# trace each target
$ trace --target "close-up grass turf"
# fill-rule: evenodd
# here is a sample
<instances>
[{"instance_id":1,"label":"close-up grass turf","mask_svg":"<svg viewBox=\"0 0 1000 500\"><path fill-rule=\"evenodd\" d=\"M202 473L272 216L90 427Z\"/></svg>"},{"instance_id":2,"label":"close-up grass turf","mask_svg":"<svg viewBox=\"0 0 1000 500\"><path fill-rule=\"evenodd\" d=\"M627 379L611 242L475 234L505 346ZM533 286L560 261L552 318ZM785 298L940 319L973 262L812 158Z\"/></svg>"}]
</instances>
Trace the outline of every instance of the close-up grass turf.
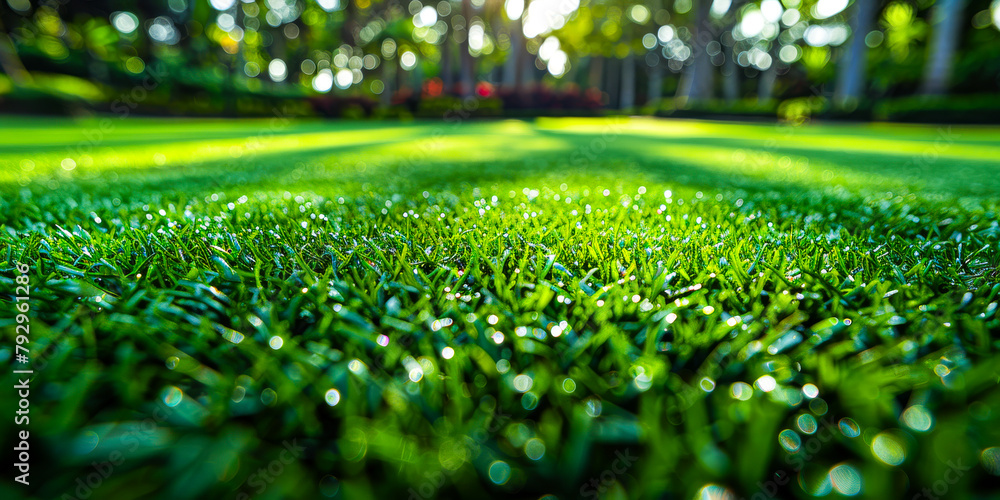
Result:
<instances>
[{"instance_id":1,"label":"close-up grass turf","mask_svg":"<svg viewBox=\"0 0 1000 500\"><path fill-rule=\"evenodd\" d=\"M542 498L993 498L1000 461L998 342L1000 287L1000 129L949 126L745 124L614 118L406 123L237 120L5 118L0 127L0 230L5 335L0 357L13 370L15 264L30 264L32 481L34 498ZM13 420L5 417L0 436L8 450L15 446Z\"/></svg>"}]
</instances>

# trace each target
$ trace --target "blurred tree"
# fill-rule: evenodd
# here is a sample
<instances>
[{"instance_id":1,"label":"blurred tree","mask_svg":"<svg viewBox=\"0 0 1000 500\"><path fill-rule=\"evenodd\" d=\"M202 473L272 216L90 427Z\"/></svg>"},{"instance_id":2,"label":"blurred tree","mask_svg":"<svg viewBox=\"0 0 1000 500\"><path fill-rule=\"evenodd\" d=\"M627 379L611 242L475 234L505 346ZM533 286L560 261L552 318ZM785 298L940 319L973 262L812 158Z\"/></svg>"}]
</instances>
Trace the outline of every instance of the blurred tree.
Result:
<instances>
[{"instance_id":1,"label":"blurred tree","mask_svg":"<svg viewBox=\"0 0 1000 500\"><path fill-rule=\"evenodd\" d=\"M691 57L691 62L684 71L678 91L678 96L682 101L710 99L714 94L714 72L707 46L715 37L714 29L710 17L710 11L712 4L712 0L693 0L693 23L690 28L692 36L690 45Z\"/></svg>"},{"instance_id":2,"label":"blurred tree","mask_svg":"<svg viewBox=\"0 0 1000 500\"><path fill-rule=\"evenodd\" d=\"M932 10L931 36L928 60L925 69L922 93L932 95L938 95L947 93L950 82L954 60L958 45L962 27L963 16L966 0L937 0Z\"/></svg>"},{"instance_id":3,"label":"blurred tree","mask_svg":"<svg viewBox=\"0 0 1000 500\"><path fill-rule=\"evenodd\" d=\"M878 4L878 0L855 0L852 14L849 19L850 33L847 50L843 52L837 66L838 76L837 84L834 95L834 103L838 106L847 106L857 101L864 96L868 50L865 40L866 35L870 30L876 16Z\"/></svg>"}]
</instances>

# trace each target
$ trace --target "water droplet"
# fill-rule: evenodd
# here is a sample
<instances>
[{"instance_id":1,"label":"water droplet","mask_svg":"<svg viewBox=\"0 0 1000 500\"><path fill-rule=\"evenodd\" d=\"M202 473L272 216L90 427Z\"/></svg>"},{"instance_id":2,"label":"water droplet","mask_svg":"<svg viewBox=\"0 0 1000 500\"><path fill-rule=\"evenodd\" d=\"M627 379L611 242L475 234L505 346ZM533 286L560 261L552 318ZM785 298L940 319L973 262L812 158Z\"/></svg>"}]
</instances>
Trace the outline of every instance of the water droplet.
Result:
<instances>
[{"instance_id":1,"label":"water droplet","mask_svg":"<svg viewBox=\"0 0 1000 500\"><path fill-rule=\"evenodd\" d=\"M562 387L565 392L569 393L573 393L576 388L576 384L574 380L570 378L563 379Z\"/></svg>"},{"instance_id":2,"label":"water droplet","mask_svg":"<svg viewBox=\"0 0 1000 500\"><path fill-rule=\"evenodd\" d=\"M511 473L511 468L506 462L497 460L491 463L488 470L488 474L490 479L494 484L501 485L506 483L510 479Z\"/></svg>"},{"instance_id":3,"label":"water droplet","mask_svg":"<svg viewBox=\"0 0 1000 500\"><path fill-rule=\"evenodd\" d=\"M169 407L175 407L181 402L183 398L183 394L182 390L174 386L172 386L165 389L162 394L162 398L165 405Z\"/></svg>"},{"instance_id":4,"label":"water droplet","mask_svg":"<svg viewBox=\"0 0 1000 500\"><path fill-rule=\"evenodd\" d=\"M601 415L602 411L602 404L600 400L595 398L589 398L586 403L586 410L588 414L592 417L597 417Z\"/></svg>"},{"instance_id":5,"label":"water droplet","mask_svg":"<svg viewBox=\"0 0 1000 500\"><path fill-rule=\"evenodd\" d=\"M544 456L546 449L544 442L538 438L530 438L524 446L526 456L532 460L539 460Z\"/></svg>"},{"instance_id":6,"label":"water droplet","mask_svg":"<svg viewBox=\"0 0 1000 500\"><path fill-rule=\"evenodd\" d=\"M816 419L812 415L806 414L801 414L797 419L797 426L803 433L808 434L812 434L816 432L818 425Z\"/></svg>"},{"instance_id":7,"label":"water droplet","mask_svg":"<svg viewBox=\"0 0 1000 500\"><path fill-rule=\"evenodd\" d=\"M996 476L1000 476L1000 447L992 447L985 449L981 452L980 459L981 464L988 473Z\"/></svg>"},{"instance_id":8,"label":"water droplet","mask_svg":"<svg viewBox=\"0 0 1000 500\"><path fill-rule=\"evenodd\" d=\"M730 390L732 397L741 401L746 401L751 398L753 394L753 390L751 386L743 382L736 382L731 385L731 390Z\"/></svg>"},{"instance_id":9,"label":"water droplet","mask_svg":"<svg viewBox=\"0 0 1000 500\"><path fill-rule=\"evenodd\" d=\"M714 484L708 484L701 488L698 493L698 500L736 500L737 498L734 493L722 486Z\"/></svg>"},{"instance_id":10,"label":"water droplet","mask_svg":"<svg viewBox=\"0 0 1000 500\"><path fill-rule=\"evenodd\" d=\"M886 432L877 435L872 441L871 447L874 455L885 464L893 466L897 466L903 463L906 457L905 443L898 437Z\"/></svg>"},{"instance_id":11,"label":"water droplet","mask_svg":"<svg viewBox=\"0 0 1000 500\"><path fill-rule=\"evenodd\" d=\"M532 410L536 408L539 401L538 396L532 392L528 392L523 395L521 400L522 406L526 410Z\"/></svg>"},{"instance_id":12,"label":"water droplet","mask_svg":"<svg viewBox=\"0 0 1000 500\"><path fill-rule=\"evenodd\" d=\"M531 389L533 384L533 380L529 375L522 374L515 377L513 383L515 389L519 392L526 392Z\"/></svg>"},{"instance_id":13,"label":"water droplet","mask_svg":"<svg viewBox=\"0 0 1000 500\"><path fill-rule=\"evenodd\" d=\"M914 405L907 408L902 414L901 419L906 426L916 431L925 432L929 430L933 425L933 417L927 409L921 405Z\"/></svg>"},{"instance_id":14,"label":"water droplet","mask_svg":"<svg viewBox=\"0 0 1000 500\"><path fill-rule=\"evenodd\" d=\"M806 397L811 399L817 397L819 393L819 388L815 385L810 383L803 386L803 393Z\"/></svg>"},{"instance_id":15,"label":"water droplet","mask_svg":"<svg viewBox=\"0 0 1000 500\"><path fill-rule=\"evenodd\" d=\"M272 388L267 388L262 391L261 396L261 402L266 406L271 406L276 402L277 396L276 392Z\"/></svg>"},{"instance_id":16,"label":"water droplet","mask_svg":"<svg viewBox=\"0 0 1000 500\"><path fill-rule=\"evenodd\" d=\"M496 362L496 366L497 370L500 374L505 374L509 371L510 367L510 362L506 359L501 359Z\"/></svg>"},{"instance_id":17,"label":"water droplet","mask_svg":"<svg viewBox=\"0 0 1000 500\"><path fill-rule=\"evenodd\" d=\"M788 453L794 453L798 451L801 446L801 439L797 433L790 429L785 429L780 432L778 438L779 443Z\"/></svg>"},{"instance_id":18,"label":"water droplet","mask_svg":"<svg viewBox=\"0 0 1000 500\"><path fill-rule=\"evenodd\" d=\"M853 419L845 417L839 421L839 426L841 431L846 437L851 438L857 438L860 434L860 427Z\"/></svg>"},{"instance_id":19,"label":"water droplet","mask_svg":"<svg viewBox=\"0 0 1000 500\"><path fill-rule=\"evenodd\" d=\"M821 416L826 414L828 410L828 404L821 398L815 398L809 402L809 407L810 411L815 414Z\"/></svg>"},{"instance_id":20,"label":"water droplet","mask_svg":"<svg viewBox=\"0 0 1000 500\"><path fill-rule=\"evenodd\" d=\"M830 480L834 488L840 493L846 496L854 496L860 493L862 488L862 478L858 471L852 466L845 464L840 464L832 468L829 473Z\"/></svg>"},{"instance_id":21,"label":"water droplet","mask_svg":"<svg viewBox=\"0 0 1000 500\"><path fill-rule=\"evenodd\" d=\"M79 455L86 455L93 451L98 445L100 441L99 435L96 432L88 430L83 432L75 440L73 448L75 453Z\"/></svg>"},{"instance_id":22,"label":"water droplet","mask_svg":"<svg viewBox=\"0 0 1000 500\"><path fill-rule=\"evenodd\" d=\"M320 482L320 492L324 497L331 498L336 497L340 490L340 481L334 476L326 475Z\"/></svg>"},{"instance_id":23,"label":"water droplet","mask_svg":"<svg viewBox=\"0 0 1000 500\"><path fill-rule=\"evenodd\" d=\"M706 392L713 392L716 386L715 382L711 379L707 377L701 379L700 384L701 389Z\"/></svg>"},{"instance_id":24,"label":"water droplet","mask_svg":"<svg viewBox=\"0 0 1000 500\"><path fill-rule=\"evenodd\" d=\"M325 392L325 399L326 403L330 406L335 406L339 403L341 399L341 395L337 389L332 388Z\"/></svg>"},{"instance_id":25,"label":"water droplet","mask_svg":"<svg viewBox=\"0 0 1000 500\"><path fill-rule=\"evenodd\" d=\"M768 375L764 375L757 379L755 383L756 387L765 392L769 392L775 389L777 385L776 380L772 376Z\"/></svg>"}]
</instances>

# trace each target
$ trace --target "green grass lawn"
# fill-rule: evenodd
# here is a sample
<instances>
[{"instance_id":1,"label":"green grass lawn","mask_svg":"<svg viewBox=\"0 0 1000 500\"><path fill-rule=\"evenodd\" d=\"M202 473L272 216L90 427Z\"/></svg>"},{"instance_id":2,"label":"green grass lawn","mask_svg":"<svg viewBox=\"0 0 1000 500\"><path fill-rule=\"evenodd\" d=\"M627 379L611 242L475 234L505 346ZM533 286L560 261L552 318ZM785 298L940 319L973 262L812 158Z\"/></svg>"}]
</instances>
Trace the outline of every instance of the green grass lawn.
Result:
<instances>
[{"instance_id":1,"label":"green grass lawn","mask_svg":"<svg viewBox=\"0 0 1000 500\"><path fill-rule=\"evenodd\" d=\"M4 260L1 360L15 370L14 264L31 263L31 354L35 359L31 394L32 482L28 491L8 480L0 487L39 498L422 498L441 497L745 499L782 498L991 498L1000 472L1000 314L1000 129L883 125L766 125L619 118L407 123L354 123L114 118L79 123L49 119L5 118L0 123L0 253ZM12 448L17 427L5 417L0 440Z\"/></svg>"}]
</instances>

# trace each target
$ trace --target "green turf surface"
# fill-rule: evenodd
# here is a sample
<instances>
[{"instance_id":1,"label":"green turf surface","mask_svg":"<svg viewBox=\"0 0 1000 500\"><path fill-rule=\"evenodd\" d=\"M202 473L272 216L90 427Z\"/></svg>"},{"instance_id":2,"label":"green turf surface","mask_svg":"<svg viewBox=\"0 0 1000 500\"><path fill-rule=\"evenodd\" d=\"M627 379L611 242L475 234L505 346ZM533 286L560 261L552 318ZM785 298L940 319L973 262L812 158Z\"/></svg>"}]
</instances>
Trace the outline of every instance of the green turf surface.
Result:
<instances>
[{"instance_id":1,"label":"green turf surface","mask_svg":"<svg viewBox=\"0 0 1000 500\"><path fill-rule=\"evenodd\" d=\"M1000 298L1000 129L872 125L756 125L624 118L403 124L114 118L78 123L47 119L5 118L0 123L0 213L4 298L14 295L15 262L31 263L31 353L37 357L30 422L37 470L30 492L37 498L81 497L77 486L111 457L122 458L92 492L93 497L401 498L513 496L521 498L715 498L910 497L943 483L947 498L989 498L1000 470L1000 407L997 303ZM14 306L4 302L1 357L14 368ZM0 439L13 446L14 425L5 418Z\"/></svg>"}]
</instances>

